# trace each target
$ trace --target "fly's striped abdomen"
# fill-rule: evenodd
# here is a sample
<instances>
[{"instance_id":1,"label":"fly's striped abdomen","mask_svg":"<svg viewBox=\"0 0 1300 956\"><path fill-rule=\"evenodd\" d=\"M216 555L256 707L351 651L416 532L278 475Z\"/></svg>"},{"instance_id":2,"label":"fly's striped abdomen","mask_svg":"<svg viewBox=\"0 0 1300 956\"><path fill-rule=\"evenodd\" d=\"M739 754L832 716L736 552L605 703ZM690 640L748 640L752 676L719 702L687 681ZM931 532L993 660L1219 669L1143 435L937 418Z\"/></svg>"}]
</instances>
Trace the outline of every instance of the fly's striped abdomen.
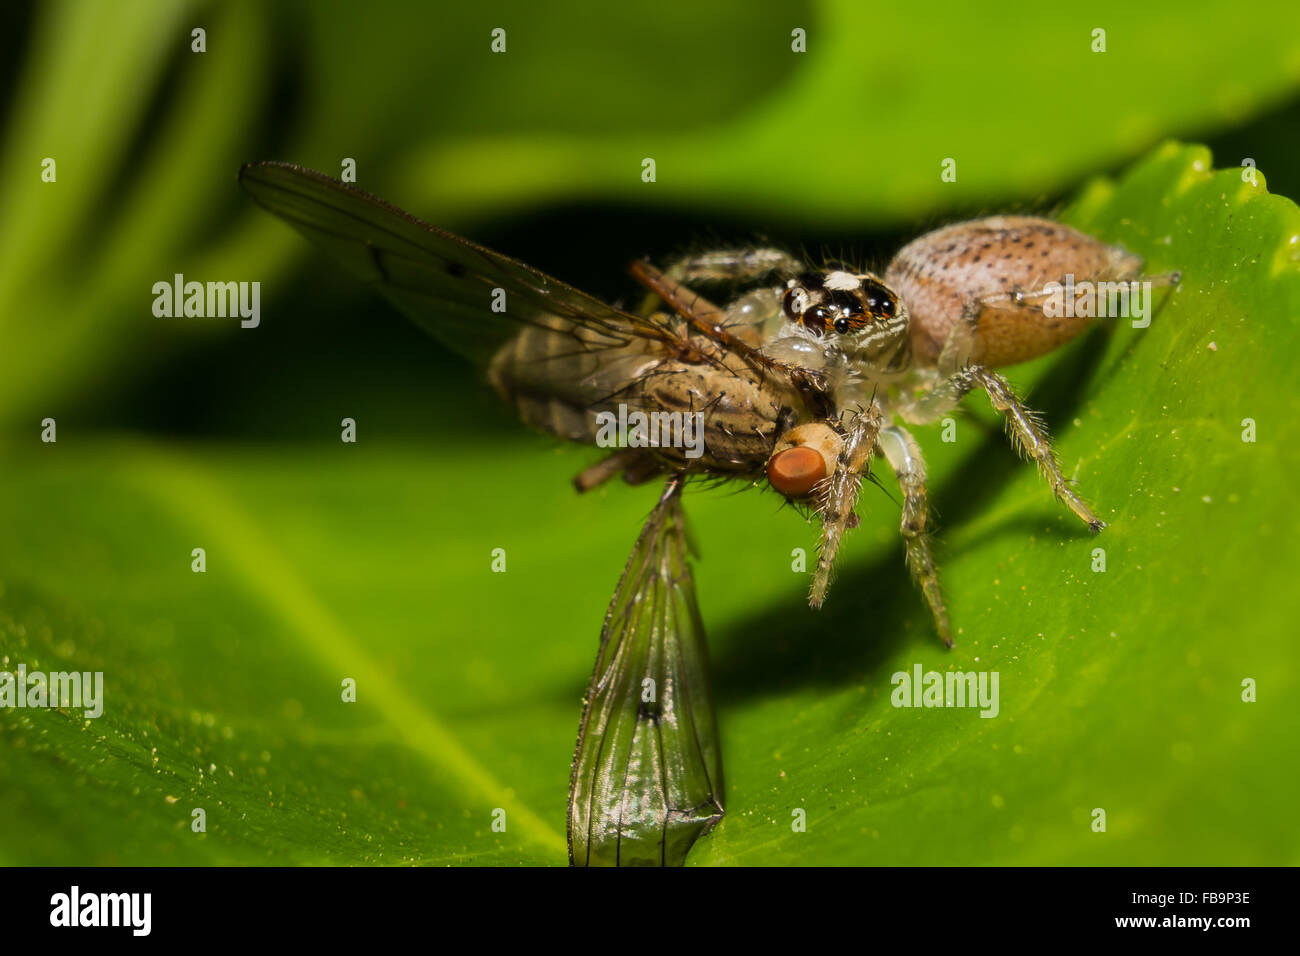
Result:
<instances>
[{"instance_id":1,"label":"fly's striped abdomen","mask_svg":"<svg viewBox=\"0 0 1300 956\"><path fill-rule=\"evenodd\" d=\"M638 340L626 345L594 341L593 334L557 319L550 319L552 327L527 327L504 345L490 363L489 380L505 399L515 406L524 423L570 441L594 443L597 432L593 408L611 401L617 403L627 390L657 366L662 358L651 351L651 346Z\"/></svg>"},{"instance_id":2,"label":"fly's striped abdomen","mask_svg":"<svg viewBox=\"0 0 1300 956\"><path fill-rule=\"evenodd\" d=\"M693 364L675 360L666 362L641 384L644 406L660 411L699 416L695 419L703 428L702 455L694 459L687 456L683 448L663 447L658 450L660 457L677 467L735 474L756 474L762 472L775 444L778 431L787 426L794 400L771 383L765 388L753 375L735 373L706 364Z\"/></svg>"},{"instance_id":3,"label":"fly's striped abdomen","mask_svg":"<svg viewBox=\"0 0 1300 956\"><path fill-rule=\"evenodd\" d=\"M632 421L635 412L647 417L658 445L646 450L664 463L666 470L711 471L745 474L762 472L781 424L794 401L771 381L765 387L753 372L735 372L706 362L690 363L669 355L658 344L635 341L622 345L595 342L590 335L555 318L547 327L528 327L502 347L491 363L488 377L526 423L561 438L588 444L603 444L602 418L622 423ZM679 442L660 434L690 439Z\"/></svg>"}]
</instances>

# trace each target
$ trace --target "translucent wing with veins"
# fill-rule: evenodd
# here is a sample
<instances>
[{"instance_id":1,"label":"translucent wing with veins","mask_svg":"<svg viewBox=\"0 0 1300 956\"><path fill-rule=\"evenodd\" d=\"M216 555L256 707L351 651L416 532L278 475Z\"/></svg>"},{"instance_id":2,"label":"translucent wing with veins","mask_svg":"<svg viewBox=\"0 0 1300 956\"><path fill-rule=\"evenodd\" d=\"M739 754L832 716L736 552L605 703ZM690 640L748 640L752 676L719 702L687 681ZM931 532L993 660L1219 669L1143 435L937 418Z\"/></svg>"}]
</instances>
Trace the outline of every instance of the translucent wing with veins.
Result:
<instances>
[{"instance_id":1,"label":"translucent wing with veins","mask_svg":"<svg viewBox=\"0 0 1300 956\"><path fill-rule=\"evenodd\" d=\"M672 478L640 536L609 609L581 726L571 781L569 817L570 858L577 865L682 865L689 847L723 815L721 759L708 683L704 636L689 568L680 499L682 477ZM582 412L607 379L620 389L657 367L658 358L681 349L684 337L673 316L640 316L617 309L520 262L425 223L355 187L302 167L266 162L244 166L239 181L260 205L289 223L446 345L489 368L503 357L519 360L511 374L544 397L567 397ZM505 289L508 305L503 313L490 309L495 289ZM546 348L527 350L528 336L545 341Z\"/></svg>"},{"instance_id":2,"label":"translucent wing with veins","mask_svg":"<svg viewBox=\"0 0 1300 956\"><path fill-rule=\"evenodd\" d=\"M688 548L680 500L681 478L671 478L638 540L609 608L577 742L570 788L569 839L571 862L576 865L682 865L692 844L721 818L724 809L721 757L708 678L705 639L688 562Z\"/></svg>"},{"instance_id":3,"label":"translucent wing with veins","mask_svg":"<svg viewBox=\"0 0 1300 956\"><path fill-rule=\"evenodd\" d=\"M259 162L246 165L240 171L240 185L264 208L289 223L363 281L374 286L402 312L449 347L485 365L504 341L528 324L571 332L576 347L585 350L620 348L639 338L678 346L680 339L661 318L645 317L622 311L516 260L431 225L358 188L304 167L279 162ZM494 289L505 289L509 308L503 313L489 309Z\"/></svg>"}]
</instances>

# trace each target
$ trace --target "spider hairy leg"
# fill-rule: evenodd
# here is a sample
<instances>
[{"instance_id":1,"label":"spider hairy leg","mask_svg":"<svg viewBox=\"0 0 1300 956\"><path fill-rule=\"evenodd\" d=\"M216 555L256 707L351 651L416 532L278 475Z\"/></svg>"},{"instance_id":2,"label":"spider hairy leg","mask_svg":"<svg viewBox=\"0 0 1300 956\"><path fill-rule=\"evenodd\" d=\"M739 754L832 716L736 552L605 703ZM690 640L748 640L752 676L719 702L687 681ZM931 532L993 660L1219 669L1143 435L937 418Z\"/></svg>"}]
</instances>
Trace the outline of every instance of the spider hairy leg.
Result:
<instances>
[{"instance_id":1,"label":"spider hairy leg","mask_svg":"<svg viewBox=\"0 0 1300 956\"><path fill-rule=\"evenodd\" d=\"M969 366L948 380L958 400L977 387L986 392L992 405L1004 418L1009 439L1018 452L1034 461L1056 497L1064 503L1096 534L1106 526L1073 489L1063 474L1051 444L1049 434L1039 415L1024 404L1004 376L982 366Z\"/></svg>"},{"instance_id":2,"label":"spider hairy leg","mask_svg":"<svg viewBox=\"0 0 1300 956\"><path fill-rule=\"evenodd\" d=\"M675 261L665 273L668 278L683 282L740 282L760 279L771 274L796 275L806 270L803 263L781 250L773 248L753 249L726 249L685 256Z\"/></svg>"},{"instance_id":3,"label":"spider hairy leg","mask_svg":"<svg viewBox=\"0 0 1300 956\"><path fill-rule=\"evenodd\" d=\"M844 439L832 473L814 491L823 525L817 565L810 593L809 605L817 609L823 604L829 585L834 562L845 531L856 525L855 507L862 478L869 468L870 457L883 423L881 409L873 403L868 409L851 415L847 423Z\"/></svg>"},{"instance_id":4,"label":"spider hairy leg","mask_svg":"<svg viewBox=\"0 0 1300 956\"><path fill-rule=\"evenodd\" d=\"M637 260L630 264L629 272L634 279L656 295L679 315L698 333L744 361L756 371L782 376L800 395L804 403L815 417L828 417L832 404L828 385L822 372L773 359L727 326L727 312L679 281L673 279L649 263Z\"/></svg>"},{"instance_id":5,"label":"spider hairy leg","mask_svg":"<svg viewBox=\"0 0 1300 956\"><path fill-rule=\"evenodd\" d=\"M906 546L906 562L914 580L920 588L931 610L939 636L949 649L954 646L948 614L941 593L936 567L926 529L928 513L926 468L922 452L914 437L902 427L890 426L882 430L876 441L876 449L888 461L896 475L903 497L901 532Z\"/></svg>"}]
</instances>

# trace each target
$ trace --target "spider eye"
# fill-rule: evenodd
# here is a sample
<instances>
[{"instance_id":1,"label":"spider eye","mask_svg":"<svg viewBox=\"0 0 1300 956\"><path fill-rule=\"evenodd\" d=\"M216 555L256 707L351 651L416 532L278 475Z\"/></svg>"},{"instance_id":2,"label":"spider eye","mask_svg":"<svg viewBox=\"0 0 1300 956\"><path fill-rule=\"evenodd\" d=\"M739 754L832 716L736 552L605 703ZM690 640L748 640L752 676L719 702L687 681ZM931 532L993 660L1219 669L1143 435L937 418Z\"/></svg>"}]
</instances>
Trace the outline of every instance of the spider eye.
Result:
<instances>
[{"instance_id":1,"label":"spider eye","mask_svg":"<svg viewBox=\"0 0 1300 956\"><path fill-rule=\"evenodd\" d=\"M797 321L807 308L809 300L808 294L804 288L797 286L786 290L783 299L783 311L788 319Z\"/></svg>"},{"instance_id":2,"label":"spider eye","mask_svg":"<svg viewBox=\"0 0 1300 956\"><path fill-rule=\"evenodd\" d=\"M834 307L833 320L835 331L842 335L847 334L852 330L863 326L864 307L857 293L844 290L836 290L830 294L830 304Z\"/></svg>"},{"instance_id":3,"label":"spider eye","mask_svg":"<svg viewBox=\"0 0 1300 956\"><path fill-rule=\"evenodd\" d=\"M825 332L828 322L832 317L832 311L825 305L818 305L804 312L800 320L802 324L819 336Z\"/></svg>"},{"instance_id":4,"label":"spider eye","mask_svg":"<svg viewBox=\"0 0 1300 956\"><path fill-rule=\"evenodd\" d=\"M895 297L886 289L882 286L872 284L867 293L867 308L875 315L885 318L891 318L895 315L896 309Z\"/></svg>"}]
</instances>

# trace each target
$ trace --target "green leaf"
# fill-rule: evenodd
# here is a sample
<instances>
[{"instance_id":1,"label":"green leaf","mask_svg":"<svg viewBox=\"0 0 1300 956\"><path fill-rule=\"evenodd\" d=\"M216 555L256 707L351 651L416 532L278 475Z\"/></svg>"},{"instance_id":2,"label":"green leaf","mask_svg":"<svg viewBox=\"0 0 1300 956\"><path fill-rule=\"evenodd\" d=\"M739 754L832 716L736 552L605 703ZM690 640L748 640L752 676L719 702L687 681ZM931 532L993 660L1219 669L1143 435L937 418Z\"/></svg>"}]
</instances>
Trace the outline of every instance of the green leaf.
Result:
<instances>
[{"instance_id":1,"label":"green leaf","mask_svg":"<svg viewBox=\"0 0 1300 956\"><path fill-rule=\"evenodd\" d=\"M770 495L696 490L685 502L701 552L695 576L711 648L728 786L728 817L694 849L694 863L1296 863L1294 736L1297 533L1285 486L1296 470L1300 409L1291 369L1300 312L1300 212L1233 170L1212 174L1205 149L1166 145L1117 181L1090 184L1064 218L1147 257L1152 272L1181 268L1185 279L1145 331L1120 323L1009 374L1049 417L1065 468L1110 526L1093 539L1054 503L1030 467L1018 463L977 396L947 445L936 427L918 430L930 462L941 568L959 645L945 653L903 568L896 503L871 487L825 610L809 611L790 550L813 547L814 531ZM8 821L0 854L7 863L564 863L565 798L580 702L610 595L656 490L614 487L577 499L567 482L592 456L536 437L509 446L475 442L470 432L420 450L373 440L317 446L193 445L83 436L61 425L58 444L0 447L7 488L0 505L0 669L104 671L105 712L95 720L67 710L0 710L0 817ZM998 670L1001 713L893 708L891 675L919 663L927 670ZM1242 679L1258 682L1258 703L1242 703ZM1091 832L1093 808L1106 809L1107 833ZM507 573L490 571L495 547L507 550ZM1106 548L1106 572L1091 572L1093 548ZM190 571L196 547L206 549L207 572ZM791 831L794 809L807 812L807 833ZM1244 418L1256 421L1258 441L1241 441ZM205 809L207 832L192 832L193 809ZM357 681L357 703L342 701L344 679Z\"/></svg>"},{"instance_id":2,"label":"green leaf","mask_svg":"<svg viewBox=\"0 0 1300 956\"><path fill-rule=\"evenodd\" d=\"M416 211L437 209L439 216L530 204L542 198L593 197L653 206L668 202L778 216L812 225L910 222L941 210L1029 200L1060 191L1095 170L1141 155L1174 132L1230 125L1287 97L1300 82L1300 7L1287 1L1252 7L1251 16L1224 17L1212 0L1138 5L1112 0L1089 4L1086 12L1022 0L999 4L996 14L977 4L868 5L854 0L823 0L791 8L724 3L683 6L656 18L655 29L671 31L671 41L647 33L645 20L635 8L613 8L589 24L612 57L603 71L572 51L572 24L552 19L550 29L524 21L519 42L485 74L491 86L512 76L510 98L495 97L485 108L505 121L464 135L432 135L408 154L406 174L392 184ZM552 86L532 82L545 71L584 108L555 109ZM660 46L672 53L672 68L654 69L645 53ZM590 115L606 118L595 130L564 119ZM806 53L792 52L794 29L805 31ZM656 161L654 184L642 180L642 160ZM651 76L654 89L644 94L628 76ZM941 176L946 159L955 162L955 182ZM530 123L518 114L548 116L548 123ZM569 70L600 83L565 80Z\"/></svg>"},{"instance_id":3,"label":"green leaf","mask_svg":"<svg viewBox=\"0 0 1300 956\"><path fill-rule=\"evenodd\" d=\"M705 863L1082 864L1295 864L1298 830L1288 810L1300 795L1289 755L1299 722L1289 700L1297 685L1297 523L1284 501L1300 460L1300 401L1292 370L1300 311L1300 214L1293 203L1243 181L1241 170L1212 173L1208 150L1167 144L1117 182L1096 181L1063 213L1064 220L1144 255L1151 273L1183 269L1183 282L1147 329L1098 330L1058 354L1010 371L1048 418L1065 468L1110 527L1094 539L1051 499L1033 469L1017 462L985 409L958 425L958 442L945 446L934 426L919 436L931 457L942 576L958 632L956 651L945 653L931 637L924 607L908 583L890 526L897 508L878 496L850 549L850 564L823 616L813 619L791 602L774 614L767 603L715 630L730 806L747 808L724 821L696 859ZM1000 714L984 720L974 711L893 708L891 674L923 670L999 672ZM729 548L727 576L751 581L744 555L770 556L771 548ZM703 567L697 578L707 620L721 582ZM806 809L808 832L791 833L791 812ZM1263 689L1256 704L1241 701L1247 677ZM1093 548L1106 551L1106 572L1092 572ZM1106 810L1106 833L1090 829L1095 808ZM1260 430L1254 444L1241 440L1248 417Z\"/></svg>"}]
</instances>

